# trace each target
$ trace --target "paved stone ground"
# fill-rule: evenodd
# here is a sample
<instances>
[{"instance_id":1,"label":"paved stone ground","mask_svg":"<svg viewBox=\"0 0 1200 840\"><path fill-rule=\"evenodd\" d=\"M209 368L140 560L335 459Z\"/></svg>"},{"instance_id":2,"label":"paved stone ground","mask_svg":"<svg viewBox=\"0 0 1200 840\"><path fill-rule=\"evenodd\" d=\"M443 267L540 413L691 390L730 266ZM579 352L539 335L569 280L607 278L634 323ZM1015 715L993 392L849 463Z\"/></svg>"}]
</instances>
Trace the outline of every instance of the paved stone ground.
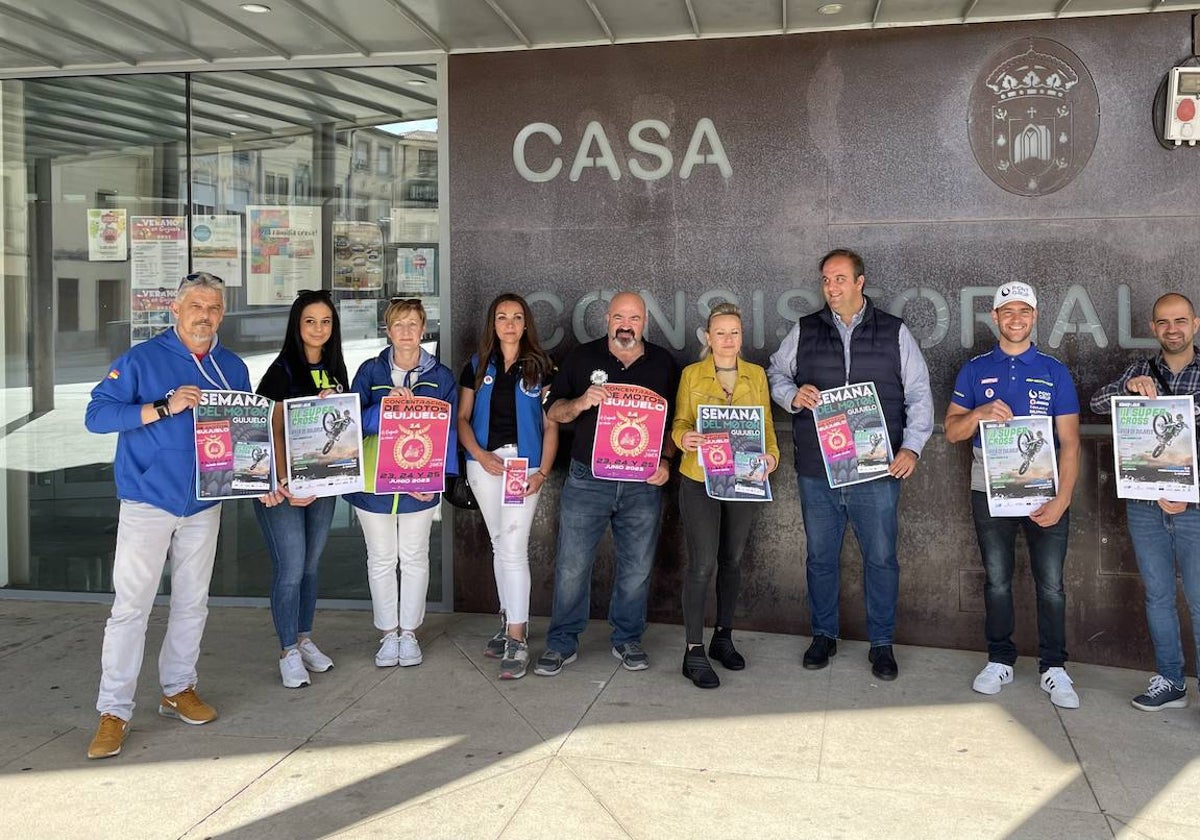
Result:
<instances>
[{"instance_id":1,"label":"paved stone ground","mask_svg":"<svg viewBox=\"0 0 1200 840\"><path fill-rule=\"evenodd\" d=\"M496 619L477 615L431 615L421 633L425 662L416 668L375 669L376 638L367 612L321 612L314 637L338 665L302 690L280 687L269 613L259 608L213 608L200 665L202 694L222 715L212 724L196 728L157 716L156 660L166 612L155 610L131 736L119 758L88 762L104 606L0 600L0 838L23 838L587 838L1200 838L1200 714L1195 707L1155 715L1130 709L1128 698L1144 688L1148 674L1098 666L1072 666L1083 707L1058 711L1037 686L1035 662L1021 660L1014 683L991 699L969 690L983 657L977 653L899 646L900 680L882 684L871 677L864 643L842 642L829 669L808 673L798 663L807 638L753 632L736 637L750 667L741 673L722 672L722 688L699 691L681 676L682 630L654 624L645 636L653 667L641 673L625 672L608 651L606 626L595 621L583 638L579 659L558 676L501 683L481 651ZM546 620L534 621L534 655Z\"/></svg>"}]
</instances>

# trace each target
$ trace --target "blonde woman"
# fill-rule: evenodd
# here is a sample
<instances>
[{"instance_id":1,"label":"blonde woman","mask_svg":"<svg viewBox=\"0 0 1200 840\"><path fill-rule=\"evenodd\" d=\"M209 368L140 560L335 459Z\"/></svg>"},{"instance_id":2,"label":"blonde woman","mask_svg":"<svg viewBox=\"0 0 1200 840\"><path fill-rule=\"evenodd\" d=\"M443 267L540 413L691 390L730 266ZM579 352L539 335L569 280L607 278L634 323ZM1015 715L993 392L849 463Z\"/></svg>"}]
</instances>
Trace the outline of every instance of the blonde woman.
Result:
<instances>
[{"instance_id":1,"label":"blonde woman","mask_svg":"<svg viewBox=\"0 0 1200 840\"><path fill-rule=\"evenodd\" d=\"M760 507L757 503L714 499L707 495L697 449L703 437L695 430L699 405L759 406L765 409L766 471L776 470L779 454L771 413L771 398L764 368L740 358L743 337L741 313L733 303L721 303L712 308L704 330L705 344L701 360L683 369L672 427L672 439L683 452L679 498L689 564L683 593L686 645L682 671L699 688L717 688L721 683L709 660L708 655L730 670L742 670L746 663L733 644L731 630L740 584L740 561ZM707 596L715 571L716 577L717 619L707 657L703 645L704 620Z\"/></svg>"},{"instance_id":2,"label":"blonde woman","mask_svg":"<svg viewBox=\"0 0 1200 840\"><path fill-rule=\"evenodd\" d=\"M423 657L415 632L423 622L429 577L429 539L440 493L381 494L365 492L346 495L346 500L357 509L366 544L368 577L375 626L383 634L375 660L377 667L418 666ZM380 405L385 396L423 396L447 401L456 412L457 398L453 373L420 345L427 318L420 299L393 299L384 315L390 344L375 358L362 363L351 385L361 400L364 441L364 475L373 476L377 454ZM457 452L457 434L451 423L447 453ZM447 470L455 473L457 458L448 457ZM399 587L396 572L400 568Z\"/></svg>"}]
</instances>

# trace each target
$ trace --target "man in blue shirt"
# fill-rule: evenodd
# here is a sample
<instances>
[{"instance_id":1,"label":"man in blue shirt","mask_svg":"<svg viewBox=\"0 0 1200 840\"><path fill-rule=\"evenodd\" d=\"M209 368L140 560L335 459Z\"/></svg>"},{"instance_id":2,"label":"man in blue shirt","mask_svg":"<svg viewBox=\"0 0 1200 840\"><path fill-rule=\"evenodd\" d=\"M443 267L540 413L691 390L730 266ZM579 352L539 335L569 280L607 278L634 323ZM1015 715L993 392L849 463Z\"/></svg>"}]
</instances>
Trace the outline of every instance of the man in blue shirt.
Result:
<instances>
[{"instance_id":1,"label":"man in blue shirt","mask_svg":"<svg viewBox=\"0 0 1200 840\"><path fill-rule=\"evenodd\" d=\"M1176 598L1176 566L1181 576L1184 594L1192 620L1194 650L1200 655L1200 505L1162 499L1154 501L1131 499L1126 501L1127 523L1144 588L1147 622L1155 654L1157 670L1146 691L1131 700L1133 707L1147 712L1188 706L1184 668L1185 664ZM1141 359L1130 365L1119 378L1098 391L1091 399L1091 409L1098 414L1110 414L1112 396L1140 396L1150 398L1167 395L1200 397L1200 357L1193 341L1200 326L1192 301L1180 293L1165 293L1154 303L1150 327L1162 350L1154 356ZM1193 409L1200 409L1200 400Z\"/></svg>"},{"instance_id":2,"label":"man in blue shirt","mask_svg":"<svg viewBox=\"0 0 1200 840\"><path fill-rule=\"evenodd\" d=\"M1056 706L1076 709L1080 701L1065 670L1065 595L1062 582L1069 527L1068 509L1079 469L1079 406L1075 386L1064 364L1037 349L1030 338L1037 320L1036 294L1029 285L1016 281L1004 284L995 293L992 317L1001 335L996 349L972 358L958 374L943 426L949 443L973 440L972 511L985 573L985 634L988 646L988 663L973 682L974 691L993 695L1012 680L1017 651L1011 637L1014 625L1012 586L1017 531L1025 532L1036 589L1041 685ZM1059 477L1056 496L1024 517L992 517L986 496L979 428L982 422L1005 421L1024 416L1050 416L1054 421Z\"/></svg>"}]
</instances>

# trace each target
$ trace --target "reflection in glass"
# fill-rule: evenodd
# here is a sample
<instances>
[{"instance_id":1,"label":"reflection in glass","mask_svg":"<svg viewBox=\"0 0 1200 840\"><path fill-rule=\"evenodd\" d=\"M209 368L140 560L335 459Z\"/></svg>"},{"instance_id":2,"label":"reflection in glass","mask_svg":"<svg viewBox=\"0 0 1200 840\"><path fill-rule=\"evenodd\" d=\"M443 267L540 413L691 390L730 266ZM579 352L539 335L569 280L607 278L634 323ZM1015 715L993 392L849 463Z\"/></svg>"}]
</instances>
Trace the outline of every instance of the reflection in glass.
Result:
<instances>
[{"instance_id":1,"label":"reflection in glass","mask_svg":"<svg viewBox=\"0 0 1200 840\"><path fill-rule=\"evenodd\" d=\"M384 346L379 319L390 295L421 296L430 315L425 346L439 350L437 132L410 121L436 118L436 72L428 66L38 79L2 82L3 222L6 274L2 303L5 360L0 395L4 426L0 447L7 479L2 488L8 561L0 564L0 587L108 592L118 508L111 469L117 436L88 435L82 421L90 390L127 347L170 327L169 305L180 277L191 270L207 270L227 280L227 313L220 340L246 360L255 384L275 354L297 289L328 288L342 317L349 371ZM212 594L263 597L269 585L270 563L249 504L225 503ZM339 504L322 567L322 598L367 598L362 535L349 505ZM435 531L430 599L441 601L440 540Z\"/></svg>"}]
</instances>

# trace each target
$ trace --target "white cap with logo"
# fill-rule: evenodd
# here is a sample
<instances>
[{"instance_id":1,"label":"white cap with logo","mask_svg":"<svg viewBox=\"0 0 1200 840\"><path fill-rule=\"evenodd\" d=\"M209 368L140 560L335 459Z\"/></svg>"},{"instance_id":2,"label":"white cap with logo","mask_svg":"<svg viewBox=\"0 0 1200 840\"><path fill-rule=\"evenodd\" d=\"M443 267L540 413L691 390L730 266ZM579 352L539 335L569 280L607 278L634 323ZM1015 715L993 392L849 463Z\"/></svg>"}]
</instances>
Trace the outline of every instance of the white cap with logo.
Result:
<instances>
[{"instance_id":1,"label":"white cap with logo","mask_svg":"<svg viewBox=\"0 0 1200 840\"><path fill-rule=\"evenodd\" d=\"M998 309L1009 302L1021 302L1027 304L1036 310L1037 306L1036 294L1031 286L1021 281L1011 281L1000 286L995 293L993 304L993 309Z\"/></svg>"}]
</instances>

